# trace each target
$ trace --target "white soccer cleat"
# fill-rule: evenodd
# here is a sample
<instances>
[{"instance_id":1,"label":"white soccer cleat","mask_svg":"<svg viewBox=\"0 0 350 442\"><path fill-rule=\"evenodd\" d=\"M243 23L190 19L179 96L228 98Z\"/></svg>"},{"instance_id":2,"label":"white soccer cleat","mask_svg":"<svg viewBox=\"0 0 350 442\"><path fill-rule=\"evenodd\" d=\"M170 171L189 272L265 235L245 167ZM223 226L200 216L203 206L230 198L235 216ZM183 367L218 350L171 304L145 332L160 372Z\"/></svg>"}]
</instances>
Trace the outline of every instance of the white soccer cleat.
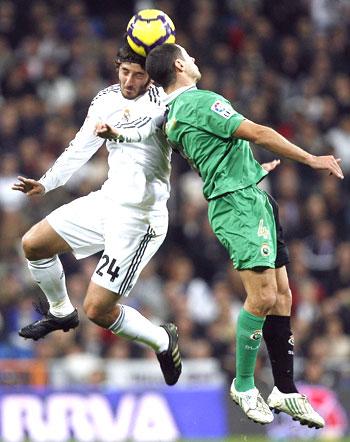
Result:
<instances>
[{"instance_id":1,"label":"white soccer cleat","mask_svg":"<svg viewBox=\"0 0 350 442\"><path fill-rule=\"evenodd\" d=\"M290 393L288 394L280 392L275 386L267 400L268 406L277 413L284 412L290 415L295 421L299 421L301 425L306 425L310 428L314 428L319 429L325 427L325 421L312 407L307 397L299 393Z\"/></svg>"},{"instance_id":2,"label":"white soccer cleat","mask_svg":"<svg viewBox=\"0 0 350 442\"><path fill-rule=\"evenodd\" d=\"M235 387L235 378L231 384L230 393L231 397L235 403L239 405L247 416L250 419L257 423L263 424L267 424L272 422L274 418L272 413L267 405L261 396L257 388L251 389L245 392L238 392Z\"/></svg>"}]
</instances>

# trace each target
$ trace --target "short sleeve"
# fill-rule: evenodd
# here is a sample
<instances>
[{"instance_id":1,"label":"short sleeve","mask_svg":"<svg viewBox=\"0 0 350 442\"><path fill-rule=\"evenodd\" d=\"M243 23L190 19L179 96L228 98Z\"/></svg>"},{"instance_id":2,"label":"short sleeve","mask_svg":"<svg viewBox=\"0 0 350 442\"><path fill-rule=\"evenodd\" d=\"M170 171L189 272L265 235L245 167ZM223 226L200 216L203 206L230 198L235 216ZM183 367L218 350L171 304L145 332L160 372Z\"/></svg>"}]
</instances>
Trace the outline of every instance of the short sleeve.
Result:
<instances>
[{"instance_id":1,"label":"short sleeve","mask_svg":"<svg viewBox=\"0 0 350 442\"><path fill-rule=\"evenodd\" d=\"M202 129L214 134L223 138L230 138L237 129L245 117L235 111L229 101L217 94L211 94L197 102L196 111L197 120L198 124Z\"/></svg>"}]
</instances>

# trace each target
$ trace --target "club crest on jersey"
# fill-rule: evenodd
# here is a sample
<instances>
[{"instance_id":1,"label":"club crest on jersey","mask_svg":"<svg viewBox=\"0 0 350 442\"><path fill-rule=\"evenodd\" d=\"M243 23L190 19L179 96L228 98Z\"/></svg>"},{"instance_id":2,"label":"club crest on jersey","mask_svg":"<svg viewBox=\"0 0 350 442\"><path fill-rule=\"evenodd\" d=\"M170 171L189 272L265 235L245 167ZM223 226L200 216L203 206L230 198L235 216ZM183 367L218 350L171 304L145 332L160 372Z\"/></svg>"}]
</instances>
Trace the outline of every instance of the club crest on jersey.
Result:
<instances>
[{"instance_id":1,"label":"club crest on jersey","mask_svg":"<svg viewBox=\"0 0 350 442\"><path fill-rule=\"evenodd\" d=\"M289 344L293 346L294 346L294 337L295 336L291 335L288 341Z\"/></svg>"},{"instance_id":2,"label":"club crest on jersey","mask_svg":"<svg viewBox=\"0 0 350 442\"><path fill-rule=\"evenodd\" d=\"M129 121L130 115L130 110L127 108L123 110L123 114L122 118L127 121Z\"/></svg>"},{"instance_id":3,"label":"club crest on jersey","mask_svg":"<svg viewBox=\"0 0 350 442\"><path fill-rule=\"evenodd\" d=\"M271 251L270 246L268 244L264 243L264 245L263 243L260 250L262 255L262 256L266 257L270 255Z\"/></svg>"},{"instance_id":4,"label":"club crest on jersey","mask_svg":"<svg viewBox=\"0 0 350 442\"><path fill-rule=\"evenodd\" d=\"M262 337L262 330L256 330L250 335L250 339L257 340L261 339Z\"/></svg>"},{"instance_id":5,"label":"club crest on jersey","mask_svg":"<svg viewBox=\"0 0 350 442\"><path fill-rule=\"evenodd\" d=\"M214 104L212 105L210 109L221 116L226 119L229 119L235 112L231 105L230 105L227 103L225 103L220 100L216 100Z\"/></svg>"}]
</instances>

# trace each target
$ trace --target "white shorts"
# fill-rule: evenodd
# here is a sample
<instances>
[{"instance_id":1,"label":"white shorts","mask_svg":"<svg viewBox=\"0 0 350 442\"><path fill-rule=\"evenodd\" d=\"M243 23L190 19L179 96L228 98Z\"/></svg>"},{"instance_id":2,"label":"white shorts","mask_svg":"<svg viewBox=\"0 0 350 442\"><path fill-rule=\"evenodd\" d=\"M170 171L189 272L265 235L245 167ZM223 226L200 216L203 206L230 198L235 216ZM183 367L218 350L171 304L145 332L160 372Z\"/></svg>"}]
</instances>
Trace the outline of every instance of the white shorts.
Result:
<instances>
[{"instance_id":1,"label":"white shorts","mask_svg":"<svg viewBox=\"0 0 350 442\"><path fill-rule=\"evenodd\" d=\"M135 284L140 273L161 245L165 238L168 226L168 214L166 209L160 213L121 206L107 198L101 191L97 191L73 201L58 208L48 215L46 219L52 227L70 246L76 258L81 259L100 251L104 251L91 279L97 284L118 294L127 296Z\"/></svg>"}]
</instances>

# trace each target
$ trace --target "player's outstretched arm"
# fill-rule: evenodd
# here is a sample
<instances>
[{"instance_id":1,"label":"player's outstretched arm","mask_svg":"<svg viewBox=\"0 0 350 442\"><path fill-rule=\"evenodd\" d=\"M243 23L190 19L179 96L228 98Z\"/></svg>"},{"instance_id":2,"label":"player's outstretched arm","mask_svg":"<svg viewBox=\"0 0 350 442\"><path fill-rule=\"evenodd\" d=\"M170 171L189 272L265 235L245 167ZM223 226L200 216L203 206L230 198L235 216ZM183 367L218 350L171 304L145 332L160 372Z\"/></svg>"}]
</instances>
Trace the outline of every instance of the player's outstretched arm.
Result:
<instances>
[{"instance_id":1,"label":"player's outstretched arm","mask_svg":"<svg viewBox=\"0 0 350 442\"><path fill-rule=\"evenodd\" d=\"M14 184L13 183L12 189L15 190L19 191L26 194L28 196L40 195L44 195L45 193L45 187L38 181L20 176L18 176L18 182Z\"/></svg>"},{"instance_id":2,"label":"player's outstretched arm","mask_svg":"<svg viewBox=\"0 0 350 442\"><path fill-rule=\"evenodd\" d=\"M289 141L273 129L266 126L260 125L248 120L244 120L236 130L232 136L236 138L244 139L255 143L264 147L271 152L302 163L319 170L326 170L337 177L342 179L344 178L343 173L339 165L340 159L336 159L333 155L319 156L315 156L307 152Z\"/></svg>"}]
</instances>

